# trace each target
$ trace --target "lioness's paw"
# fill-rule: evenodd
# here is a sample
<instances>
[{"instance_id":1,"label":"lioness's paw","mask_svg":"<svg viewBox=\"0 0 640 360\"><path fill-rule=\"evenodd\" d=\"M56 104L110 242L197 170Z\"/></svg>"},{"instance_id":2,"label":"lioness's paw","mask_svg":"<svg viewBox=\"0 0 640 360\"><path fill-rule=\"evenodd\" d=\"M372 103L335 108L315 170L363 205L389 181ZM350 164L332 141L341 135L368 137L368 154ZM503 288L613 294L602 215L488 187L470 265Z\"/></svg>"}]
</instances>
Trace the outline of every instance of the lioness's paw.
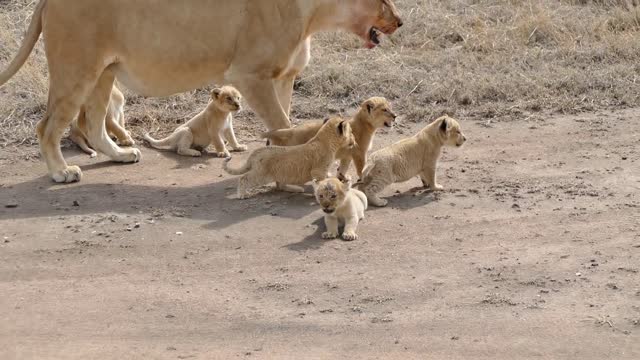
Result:
<instances>
[{"instance_id":1,"label":"lioness's paw","mask_svg":"<svg viewBox=\"0 0 640 360\"><path fill-rule=\"evenodd\" d=\"M82 173L81 169L77 166L69 166L64 170L52 173L51 176L54 182L59 183L69 183L81 181Z\"/></svg>"},{"instance_id":2,"label":"lioness's paw","mask_svg":"<svg viewBox=\"0 0 640 360\"><path fill-rule=\"evenodd\" d=\"M344 232L342 236L342 239L346 241L351 241L356 240L358 239L358 235L354 232L348 231L350 232Z\"/></svg>"},{"instance_id":3,"label":"lioness's paw","mask_svg":"<svg viewBox=\"0 0 640 360\"><path fill-rule=\"evenodd\" d=\"M325 232L323 233L322 234L322 238L325 239L334 239L339 236L338 235L338 234L331 232Z\"/></svg>"},{"instance_id":4,"label":"lioness's paw","mask_svg":"<svg viewBox=\"0 0 640 360\"><path fill-rule=\"evenodd\" d=\"M111 160L115 162L130 163L134 163L140 161L141 157L141 152L139 149L135 148L129 148L125 149L121 149L120 153L116 156L111 159Z\"/></svg>"},{"instance_id":5,"label":"lioness's paw","mask_svg":"<svg viewBox=\"0 0 640 360\"><path fill-rule=\"evenodd\" d=\"M247 145L238 145L238 146L233 148L233 151L238 152L243 152L248 150L248 149Z\"/></svg>"}]
</instances>

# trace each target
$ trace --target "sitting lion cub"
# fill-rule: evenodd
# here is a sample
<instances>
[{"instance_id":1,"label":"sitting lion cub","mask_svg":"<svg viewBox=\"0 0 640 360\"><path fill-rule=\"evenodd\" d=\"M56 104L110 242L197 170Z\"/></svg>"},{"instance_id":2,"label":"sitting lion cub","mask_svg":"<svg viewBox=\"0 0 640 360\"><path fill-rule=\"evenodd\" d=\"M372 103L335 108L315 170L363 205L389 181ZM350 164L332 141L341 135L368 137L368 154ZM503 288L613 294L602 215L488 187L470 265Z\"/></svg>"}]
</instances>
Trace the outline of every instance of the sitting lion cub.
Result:
<instances>
[{"instance_id":1,"label":"sitting lion cub","mask_svg":"<svg viewBox=\"0 0 640 360\"><path fill-rule=\"evenodd\" d=\"M176 129L172 134L161 140L155 140L148 134L143 135L153 148L167 150L176 150L179 155L196 157L201 156L201 151L194 149L196 148L204 150L212 143L218 157L226 157L231 156L224 143L223 136L228 141L233 151L247 151L247 146L238 144L232 125L232 113L240 110L241 95L236 89L230 86L225 86L221 88L214 88L211 93L211 100L205 109L190 120Z\"/></svg>"},{"instance_id":2,"label":"sitting lion cub","mask_svg":"<svg viewBox=\"0 0 640 360\"><path fill-rule=\"evenodd\" d=\"M372 97L362 103L360 109L349 122L358 146L350 149L344 148L336 154L336 158L340 160L340 166L338 172L338 177L343 180L353 159L358 176L361 177L363 169L366 163L367 155L372 143L376 130L384 126L388 127L392 126L396 116L391 109L389 102L384 97ZM304 123L293 128L284 129L280 129L268 132L261 135L274 145L289 146L303 144L312 138L318 131L322 124L320 120L305 121Z\"/></svg>"},{"instance_id":3,"label":"sitting lion cub","mask_svg":"<svg viewBox=\"0 0 640 360\"><path fill-rule=\"evenodd\" d=\"M336 152L342 147L353 147L355 142L350 126L347 121L340 118L332 118L325 123L315 137L305 144L289 147L273 146L256 149L249 157L245 164L236 169L230 168L228 163L231 158L227 158L224 163L223 168L227 173L234 175L243 175L239 180L237 192L238 198L243 199L249 196L249 189L274 182L278 184L280 189L297 192L303 189L296 186L290 187L285 184L302 185L314 179L325 179L328 175L329 168L334 161Z\"/></svg>"},{"instance_id":4,"label":"sitting lion cub","mask_svg":"<svg viewBox=\"0 0 640 360\"><path fill-rule=\"evenodd\" d=\"M317 201L322 207L325 214L324 218L327 231L322 234L322 238L331 239L338 237L338 231L339 221L345 224L342 238L347 241L354 240L358 238L356 231L359 221L364 218L364 211L368 208L367 199L364 193L356 189L351 188L351 181L347 180L343 182L336 178L329 178L319 182L315 178L313 181L314 192Z\"/></svg>"},{"instance_id":5,"label":"sitting lion cub","mask_svg":"<svg viewBox=\"0 0 640 360\"><path fill-rule=\"evenodd\" d=\"M129 133L125 128L124 108L125 100L124 96L114 83L112 88L105 118L105 127L110 137L116 137L119 145L126 146L131 146L135 143ZM69 136L70 140L77 144L81 149L87 153L93 158L97 155L96 151L90 147L87 135L86 118L85 110L81 109L76 119L72 122Z\"/></svg>"},{"instance_id":6,"label":"sitting lion cub","mask_svg":"<svg viewBox=\"0 0 640 360\"><path fill-rule=\"evenodd\" d=\"M417 175L421 178L423 185L433 190L440 190L444 188L436 182L436 170L437 162L441 154L441 149L444 145L461 147L466 140L457 121L447 116L443 116L434 121L412 137L403 140L375 152L369 157L369 163L364 171L364 177L359 187L366 195L371 204L382 207L387 205L387 200L380 199L377 195L387 186L393 183L406 181Z\"/></svg>"}]
</instances>

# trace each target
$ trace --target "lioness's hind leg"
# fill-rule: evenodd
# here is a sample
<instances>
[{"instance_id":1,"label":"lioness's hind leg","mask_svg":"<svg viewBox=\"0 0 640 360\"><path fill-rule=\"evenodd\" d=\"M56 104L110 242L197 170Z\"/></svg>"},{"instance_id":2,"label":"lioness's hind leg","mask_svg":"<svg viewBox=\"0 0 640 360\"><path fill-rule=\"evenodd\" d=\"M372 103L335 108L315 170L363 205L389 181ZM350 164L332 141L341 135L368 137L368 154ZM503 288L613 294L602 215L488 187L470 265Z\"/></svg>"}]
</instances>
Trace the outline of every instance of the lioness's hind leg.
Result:
<instances>
[{"instance_id":1,"label":"lioness's hind leg","mask_svg":"<svg viewBox=\"0 0 640 360\"><path fill-rule=\"evenodd\" d=\"M269 131L284 128L289 128L291 125L288 117L283 108L280 104L276 90L274 80L268 79L264 79L254 76L248 77L244 76L242 77L232 78L232 83L242 94L249 105L257 114L266 125Z\"/></svg>"},{"instance_id":2,"label":"lioness's hind leg","mask_svg":"<svg viewBox=\"0 0 640 360\"><path fill-rule=\"evenodd\" d=\"M108 135L106 128L106 123L105 119L110 96L114 80L114 76L109 70L105 70L100 77L94 90L85 103L87 122L88 137L90 142L94 148L108 156L112 161L121 162L136 162L140 160L141 156L140 150L133 148L124 149L119 147Z\"/></svg>"}]
</instances>

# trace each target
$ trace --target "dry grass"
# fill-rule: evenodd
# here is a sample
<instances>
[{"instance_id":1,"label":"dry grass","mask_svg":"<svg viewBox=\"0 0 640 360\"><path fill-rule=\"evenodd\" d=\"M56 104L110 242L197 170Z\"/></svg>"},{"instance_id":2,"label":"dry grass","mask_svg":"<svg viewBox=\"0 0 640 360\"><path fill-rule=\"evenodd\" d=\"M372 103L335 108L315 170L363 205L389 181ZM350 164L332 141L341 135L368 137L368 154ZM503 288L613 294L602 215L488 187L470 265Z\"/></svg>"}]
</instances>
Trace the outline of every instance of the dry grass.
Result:
<instances>
[{"instance_id":1,"label":"dry grass","mask_svg":"<svg viewBox=\"0 0 640 360\"><path fill-rule=\"evenodd\" d=\"M640 105L640 13L637 0L541 0L535 1L513 0L395 0L403 14L405 26L378 49L370 51L360 48L360 41L344 34L321 34L313 40L313 61L296 83L293 118L325 117L328 112L339 113L347 111L369 96L382 95L391 99L406 121L426 121L442 113L450 113L462 118L517 119L552 111L565 112L589 111L603 108ZM26 66L11 82L0 89L0 145L35 142L32 128L43 112L48 86L41 42ZM146 99L128 92L127 115L131 127L139 135L142 128L167 131L202 108L208 97L204 89L164 99ZM36 0L0 1L0 67L4 67L17 50ZM253 115L245 111L238 123L240 128L252 128Z\"/></svg>"}]
</instances>

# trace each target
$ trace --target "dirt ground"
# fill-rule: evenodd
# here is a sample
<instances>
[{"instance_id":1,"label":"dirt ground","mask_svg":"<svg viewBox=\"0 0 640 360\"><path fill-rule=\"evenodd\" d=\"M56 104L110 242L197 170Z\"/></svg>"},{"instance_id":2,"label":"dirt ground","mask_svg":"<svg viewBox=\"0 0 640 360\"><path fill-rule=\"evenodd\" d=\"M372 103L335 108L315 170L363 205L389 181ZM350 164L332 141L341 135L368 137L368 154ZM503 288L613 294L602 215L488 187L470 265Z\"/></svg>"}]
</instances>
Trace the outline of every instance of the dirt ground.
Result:
<instances>
[{"instance_id":1,"label":"dirt ground","mask_svg":"<svg viewBox=\"0 0 640 360\"><path fill-rule=\"evenodd\" d=\"M640 165L638 109L506 122L461 120L469 142L461 149L446 149L439 171L440 182L448 189L440 195L416 190L418 179L389 188L390 207L369 210L355 242L321 240L322 214L310 194L265 193L249 200L234 200L236 179L221 172L220 158L191 159L144 148L141 164L118 165L68 150L68 162L81 165L85 173L82 183L56 186L47 178L45 164L3 149L0 164L0 359L176 358L180 359L291 358L513 359L518 358L640 359ZM419 125L407 124L377 135L375 149L413 133ZM263 145L252 141L251 149Z\"/></svg>"}]
</instances>

